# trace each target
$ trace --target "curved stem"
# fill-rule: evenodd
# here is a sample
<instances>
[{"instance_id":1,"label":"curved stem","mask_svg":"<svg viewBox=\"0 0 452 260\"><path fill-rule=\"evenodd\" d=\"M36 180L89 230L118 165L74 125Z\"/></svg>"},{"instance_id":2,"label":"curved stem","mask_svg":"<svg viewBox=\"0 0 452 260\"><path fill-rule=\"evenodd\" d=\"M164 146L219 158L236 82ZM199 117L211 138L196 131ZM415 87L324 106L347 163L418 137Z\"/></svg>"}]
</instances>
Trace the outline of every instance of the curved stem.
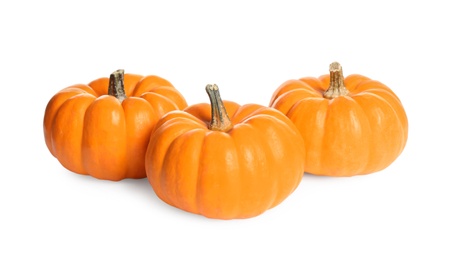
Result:
<instances>
[{"instance_id":1,"label":"curved stem","mask_svg":"<svg viewBox=\"0 0 452 260\"><path fill-rule=\"evenodd\" d=\"M121 102L125 99L127 98L124 88L124 71L123 69L119 69L114 72L110 75L108 93L109 95L114 96Z\"/></svg>"},{"instance_id":2,"label":"curved stem","mask_svg":"<svg viewBox=\"0 0 452 260\"><path fill-rule=\"evenodd\" d=\"M324 96L325 98L332 99L341 96L347 95L349 92L344 84L344 79L343 74L342 67L338 62L334 62L330 65L329 69L330 73L330 83L329 88L325 91Z\"/></svg>"},{"instance_id":3,"label":"curved stem","mask_svg":"<svg viewBox=\"0 0 452 260\"><path fill-rule=\"evenodd\" d=\"M220 96L219 89L217 85L212 85L210 84L206 86L206 91L209 97L211 104L211 121L209 125L209 129L216 131L220 131L225 132L229 131L233 126L231 121L227 113L226 109Z\"/></svg>"}]
</instances>

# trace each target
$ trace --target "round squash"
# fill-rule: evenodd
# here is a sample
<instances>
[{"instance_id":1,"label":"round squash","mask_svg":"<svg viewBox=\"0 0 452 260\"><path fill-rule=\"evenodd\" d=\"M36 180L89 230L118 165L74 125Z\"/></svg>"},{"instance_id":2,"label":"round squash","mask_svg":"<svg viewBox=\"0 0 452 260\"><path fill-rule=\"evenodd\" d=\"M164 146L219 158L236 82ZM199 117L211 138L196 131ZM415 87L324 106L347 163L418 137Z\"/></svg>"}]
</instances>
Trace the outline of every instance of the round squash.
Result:
<instances>
[{"instance_id":1,"label":"round squash","mask_svg":"<svg viewBox=\"0 0 452 260\"><path fill-rule=\"evenodd\" d=\"M150 139L145 161L147 176L157 196L165 202L180 209L210 218L221 219L233 219L254 217L279 204L294 191L301 181L304 172L305 150L301 136L292 122L280 112L275 109L255 104L249 104L241 106L234 102L221 100L218 87L214 85L207 85L206 90L212 104L203 103L191 105L183 111L171 111L159 120Z\"/></svg>"},{"instance_id":2,"label":"round squash","mask_svg":"<svg viewBox=\"0 0 452 260\"><path fill-rule=\"evenodd\" d=\"M99 179L116 181L126 178L146 178L144 158L151 131L160 117L170 111L187 107L186 99L166 80L155 75L144 76L132 74L124 74L124 70L117 70L108 78L99 78L88 84L78 84L62 89L51 98L46 107L43 126L46 145L53 156L57 158L64 167L73 172L92 176Z\"/></svg>"},{"instance_id":3,"label":"round squash","mask_svg":"<svg viewBox=\"0 0 452 260\"><path fill-rule=\"evenodd\" d=\"M400 100L392 90L382 83L357 74L349 75L344 79L342 68L339 63L335 62L330 65L330 74L321 76L319 78L309 77L284 82L274 93L270 102L270 106L281 111L294 122L304 139L307 153L305 172L317 175L338 176L351 176L367 174L379 171L390 165L401 153L406 145L408 134L408 122L406 113Z\"/></svg>"}]
</instances>

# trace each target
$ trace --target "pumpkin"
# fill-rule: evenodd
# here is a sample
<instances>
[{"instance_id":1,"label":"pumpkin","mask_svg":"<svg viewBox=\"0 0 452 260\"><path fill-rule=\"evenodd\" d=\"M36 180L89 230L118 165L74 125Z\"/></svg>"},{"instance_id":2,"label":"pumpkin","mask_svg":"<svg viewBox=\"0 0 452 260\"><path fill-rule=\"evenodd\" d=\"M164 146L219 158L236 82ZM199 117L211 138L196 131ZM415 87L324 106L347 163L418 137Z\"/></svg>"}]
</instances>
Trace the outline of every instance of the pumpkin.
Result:
<instances>
[{"instance_id":1,"label":"pumpkin","mask_svg":"<svg viewBox=\"0 0 452 260\"><path fill-rule=\"evenodd\" d=\"M50 99L45 110L43 127L46 145L50 152L66 168L74 173L89 175L99 179L116 181L127 178L146 178L144 158L151 131L160 117L172 110L185 108L187 104L183 96L165 79L154 75L144 76L133 74L124 74L124 70L117 70L107 78L99 78L88 84L76 84L63 89L58 92Z\"/></svg>"},{"instance_id":2,"label":"pumpkin","mask_svg":"<svg viewBox=\"0 0 452 260\"><path fill-rule=\"evenodd\" d=\"M255 104L240 105L231 101L222 102L217 85L207 85L206 90L212 104L202 103L191 105L183 111L171 111L159 120L150 139L145 161L147 177L157 196L168 204L191 213L202 215L208 218L221 219L240 219L254 217L279 204L294 191L301 181L304 171L305 152L302 138L293 123L284 115L275 109Z\"/></svg>"},{"instance_id":3,"label":"pumpkin","mask_svg":"<svg viewBox=\"0 0 452 260\"><path fill-rule=\"evenodd\" d=\"M351 176L367 174L379 171L390 165L401 153L406 145L408 134L408 122L406 113L400 100L389 87L380 82L358 74L353 74L344 78L342 67L339 63L333 62L330 66L330 73L319 77L307 77L287 81L277 88L270 101L270 106L279 110L294 122L304 139L306 147L306 172L317 175L336 176Z\"/></svg>"}]
</instances>

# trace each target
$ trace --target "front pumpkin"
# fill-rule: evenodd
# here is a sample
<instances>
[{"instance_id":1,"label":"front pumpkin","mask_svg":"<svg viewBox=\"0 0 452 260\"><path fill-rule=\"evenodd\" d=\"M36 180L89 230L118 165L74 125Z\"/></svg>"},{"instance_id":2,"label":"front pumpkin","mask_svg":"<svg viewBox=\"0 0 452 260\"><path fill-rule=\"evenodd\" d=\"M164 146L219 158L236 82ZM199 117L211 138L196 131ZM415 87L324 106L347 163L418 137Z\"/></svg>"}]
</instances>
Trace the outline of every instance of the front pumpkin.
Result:
<instances>
[{"instance_id":1,"label":"front pumpkin","mask_svg":"<svg viewBox=\"0 0 452 260\"><path fill-rule=\"evenodd\" d=\"M145 160L147 176L157 196L167 203L183 210L211 218L222 219L247 218L254 217L279 204L294 191L301 181L304 172L305 150L301 136L291 121L276 109L253 104L240 106L236 103L221 100L217 85L208 85L206 89L210 97L211 105L203 103L190 106L183 111L173 111L164 116L157 124L150 140Z\"/></svg>"},{"instance_id":2,"label":"front pumpkin","mask_svg":"<svg viewBox=\"0 0 452 260\"><path fill-rule=\"evenodd\" d=\"M160 117L172 110L185 108L187 104L183 96L165 79L155 76L144 76L132 74L124 74L124 70L117 70L109 78L100 78L88 84L78 84L63 89L54 95L47 105L44 117L44 134L47 147L53 156L57 158L64 167L73 172L81 174L87 174L99 179L116 181L126 178L145 178L144 156L151 131Z\"/></svg>"},{"instance_id":3,"label":"front pumpkin","mask_svg":"<svg viewBox=\"0 0 452 260\"><path fill-rule=\"evenodd\" d=\"M279 110L288 116L294 123L304 138L307 154L305 171L311 174L333 176L350 176L367 174L379 171L387 167L400 155L406 144L408 135L408 122L406 114L401 102L394 92L382 83L357 74L349 75L344 79L342 69L339 63L335 62L330 65L330 74L318 78L308 77L286 81L276 90L270 102L270 106Z\"/></svg>"}]
</instances>

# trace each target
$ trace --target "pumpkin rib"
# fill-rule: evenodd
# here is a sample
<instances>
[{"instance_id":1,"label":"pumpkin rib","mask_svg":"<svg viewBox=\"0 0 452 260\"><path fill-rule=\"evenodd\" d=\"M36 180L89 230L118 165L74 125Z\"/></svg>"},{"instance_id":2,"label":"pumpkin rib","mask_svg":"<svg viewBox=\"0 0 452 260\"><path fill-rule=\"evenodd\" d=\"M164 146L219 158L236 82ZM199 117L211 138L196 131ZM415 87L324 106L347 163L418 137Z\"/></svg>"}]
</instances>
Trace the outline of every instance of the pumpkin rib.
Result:
<instances>
[{"instance_id":1,"label":"pumpkin rib","mask_svg":"<svg viewBox=\"0 0 452 260\"><path fill-rule=\"evenodd\" d=\"M408 120L402 104L399 98L392 92L385 91L384 89L376 89L372 91L367 91L363 93L369 94L373 94L377 96L382 99L389 104L396 113L397 117L402 125L404 130L404 135L402 139L406 141L408 137Z\"/></svg>"},{"instance_id":2,"label":"pumpkin rib","mask_svg":"<svg viewBox=\"0 0 452 260\"><path fill-rule=\"evenodd\" d=\"M295 90L292 90L279 96L273 103L275 104L275 108L284 113L286 113L293 107L295 103L299 100L310 98L321 98L321 96L317 95L318 93L313 92L307 89L299 89Z\"/></svg>"},{"instance_id":3,"label":"pumpkin rib","mask_svg":"<svg viewBox=\"0 0 452 260\"><path fill-rule=\"evenodd\" d=\"M133 178L141 178L146 175L144 167L144 157L142 156L145 152L147 148L147 144L149 140L149 137L153 129L152 125L155 125L158 120L158 118L154 116L155 112L151 104L149 104L146 100L136 97L128 97L121 104L122 108L124 111L124 119L126 130L127 141L126 146L127 167L126 172L126 176Z\"/></svg>"},{"instance_id":4,"label":"pumpkin rib","mask_svg":"<svg viewBox=\"0 0 452 260\"><path fill-rule=\"evenodd\" d=\"M148 91L153 93L158 94L170 100L175 104L181 109L187 107L187 103L178 90L172 86L161 86L159 87L153 88L152 91Z\"/></svg>"},{"instance_id":5,"label":"pumpkin rib","mask_svg":"<svg viewBox=\"0 0 452 260\"><path fill-rule=\"evenodd\" d=\"M200 183L201 175L200 173L201 169L201 163L199 160L203 155L203 149L205 141L206 130L204 129L199 129L198 131L202 133L203 138L202 139L199 143L199 147L200 147L199 151L196 155L197 160L198 162L196 170L194 175L193 178L196 179L195 183L193 199L193 203L192 208L194 208L193 213L198 214L200 214L199 201L198 195L198 191L200 187Z\"/></svg>"},{"instance_id":6,"label":"pumpkin rib","mask_svg":"<svg viewBox=\"0 0 452 260\"><path fill-rule=\"evenodd\" d=\"M363 84L369 81L373 81L369 78L361 75L355 74L351 74L353 75L348 75L348 76L344 78L344 84L350 92L350 93L354 93L358 91L359 87Z\"/></svg>"},{"instance_id":7,"label":"pumpkin rib","mask_svg":"<svg viewBox=\"0 0 452 260\"><path fill-rule=\"evenodd\" d=\"M184 127L175 137L168 145L162 164L162 168L166 170L161 172L159 179L160 186L166 191L164 195L169 204L176 206L180 206L182 201L178 199L179 189L178 181L182 180L180 179L186 177L179 174L179 167L185 164L186 168L185 171L193 168L186 166L193 162L197 160L189 161L185 161L186 157L179 156L185 150L180 148L187 145L186 140L186 135L192 130L197 130L196 128L188 130ZM184 162L179 161L184 159Z\"/></svg>"},{"instance_id":8,"label":"pumpkin rib","mask_svg":"<svg viewBox=\"0 0 452 260\"><path fill-rule=\"evenodd\" d=\"M192 168L190 167L187 169L192 169L194 174L193 175L193 182L192 199L193 207L199 212L198 204L198 200L196 192L199 186L199 174L201 166L201 162L198 160L203 152L207 129L203 128L199 128L199 127L195 125L195 128L184 133L180 138L181 142L185 145L185 143L189 142L194 144L198 149L196 154L193 149L188 149L184 150L189 154L193 154L192 161L196 161L196 166ZM179 176L187 175L191 175L186 173L188 163L180 163L179 165L183 173ZM181 198L179 191L177 195L176 193L176 198ZM180 184L185 187L186 182ZM185 157L176 156L179 159ZM197 136L193 139L193 135ZM177 205L182 206L181 203ZM182 149L178 149L179 152ZM171 154L174 156L176 154ZM182 179L177 179L180 181Z\"/></svg>"},{"instance_id":9,"label":"pumpkin rib","mask_svg":"<svg viewBox=\"0 0 452 260\"><path fill-rule=\"evenodd\" d=\"M263 120L262 125L268 128L262 127L266 132L261 136L265 136L265 144L270 147L269 151L273 154L272 158L274 162L282 160L286 161L287 164L301 164L302 162L290 157L298 157L299 154L304 160L305 156L305 151L299 147L304 147L304 142L296 128L286 122L287 118L268 115L259 118L259 120ZM304 170L295 175L285 169L273 169L280 174L278 174L278 181L277 183L280 188L278 188L273 201L273 204L270 208L278 205L296 189L301 181ZM287 147L280 147L280 149L275 149L278 144L287 144ZM285 152L288 150L298 150L296 154ZM295 178L291 180L285 179L283 175ZM287 132L287 135L279 135L275 133ZM267 137L274 137L275 139L271 143L272 139ZM271 122L277 121L277 124L271 124Z\"/></svg>"},{"instance_id":10,"label":"pumpkin rib","mask_svg":"<svg viewBox=\"0 0 452 260\"><path fill-rule=\"evenodd\" d=\"M232 192L228 192L235 183L229 176L238 174L238 168L236 163L237 157L236 148L230 135L220 131L214 131L208 130L205 136L202 151L203 156L200 159L200 169L198 173L198 181L197 200L199 213L210 218L233 218L236 211L236 204L238 193Z\"/></svg>"},{"instance_id":11,"label":"pumpkin rib","mask_svg":"<svg viewBox=\"0 0 452 260\"><path fill-rule=\"evenodd\" d=\"M330 101L325 118L325 127L323 139L322 156L321 168L325 170L318 169L311 171L322 175L345 176L347 172L359 172L369 155L365 147L369 146L366 142L367 138L363 137L362 127L360 123L364 114L359 114L360 108L356 102L355 103L351 97L341 96ZM353 153L353 157L348 155ZM340 131L335 130L340 128ZM336 159L341 157L341 160ZM310 167L307 167L308 172ZM348 113L343 113L345 111Z\"/></svg>"},{"instance_id":12,"label":"pumpkin rib","mask_svg":"<svg viewBox=\"0 0 452 260\"><path fill-rule=\"evenodd\" d=\"M363 88L362 94L367 93L372 93L382 98L384 97L385 101L391 103L391 106L396 110L397 114L403 125L406 130L404 139L407 139L408 123L407 117L400 99L391 89L384 84L378 81L373 80L369 82L362 82L359 87ZM377 86L366 86L371 83L373 83Z\"/></svg>"},{"instance_id":13,"label":"pumpkin rib","mask_svg":"<svg viewBox=\"0 0 452 260\"><path fill-rule=\"evenodd\" d=\"M161 136L165 132L165 138L158 139L154 138L150 139L146 154L146 161L152 161L152 163L147 165L151 167L146 167L146 172L153 187L157 195L165 197L164 196L160 189L161 185L160 181L164 180L161 175L167 154L168 148L175 139L185 131L185 128L190 127L190 129L195 129L200 127L194 124L190 119L182 118L179 121L172 118L167 121L163 118L164 123L157 128L156 127L153 135ZM155 155L152 157L149 155L151 154Z\"/></svg>"},{"instance_id":14,"label":"pumpkin rib","mask_svg":"<svg viewBox=\"0 0 452 260\"><path fill-rule=\"evenodd\" d=\"M269 196L271 199L273 189L269 190L269 185L276 185L276 182L266 181L264 176L269 176L271 163L268 162L272 158L268 158L266 154L268 147L262 147L266 142L262 143L262 139L260 134L252 120L251 122L244 122L235 126L235 127L230 133L232 140L233 138L237 154L237 163L239 167L240 175L240 181L241 189L237 190L240 194L238 204L241 204L242 207L240 211L245 216L259 214L252 208L265 209L269 208L268 204ZM243 191L244 188L248 190L245 194Z\"/></svg>"},{"instance_id":15,"label":"pumpkin rib","mask_svg":"<svg viewBox=\"0 0 452 260\"><path fill-rule=\"evenodd\" d=\"M299 134L297 129L293 128L287 127L287 118L278 112L278 115L272 114L273 109L262 109L269 112L269 114L262 113L245 119L244 123L251 125L256 129L265 130L265 134L256 133L254 135L263 137L259 141L257 146L263 146L269 149L261 148L272 154L270 158L266 153L266 162L274 161L268 165L273 165L280 160L289 160L286 158L291 156L289 155L280 155L284 153L284 151L281 147L277 150L278 144L291 142L295 146L299 145L300 140L299 138L298 143L293 140L282 140L290 137L293 138ZM279 204L282 200L295 190L298 185L292 187L291 191L286 194L282 194L277 192L287 191L287 187L281 188L283 181L281 178L282 174L282 169L273 169L273 172L279 172L278 177L279 175L278 181L275 181L275 185L279 187L276 193L273 192L274 198L272 198L268 208L271 208ZM301 182L302 172L297 179L289 181L291 183L297 183ZM275 134L283 131L289 133L283 136ZM259 123L259 127L255 126Z\"/></svg>"},{"instance_id":16,"label":"pumpkin rib","mask_svg":"<svg viewBox=\"0 0 452 260\"><path fill-rule=\"evenodd\" d=\"M124 74L124 91L127 97L140 96L134 94L136 88L138 84L143 78L143 76L138 74L133 74L128 73Z\"/></svg>"},{"instance_id":17,"label":"pumpkin rib","mask_svg":"<svg viewBox=\"0 0 452 260\"><path fill-rule=\"evenodd\" d=\"M52 143L51 133L54 122L55 117L63 104L69 99L78 95L90 95L85 93L82 91L77 89L75 92L67 91L63 91L59 92L53 96L46 106L45 113L43 121L43 128L46 145L53 156L56 157Z\"/></svg>"},{"instance_id":18,"label":"pumpkin rib","mask_svg":"<svg viewBox=\"0 0 452 260\"><path fill-rule=\"evenodd\" d=\"M200 103L195 105L189 106L185 109L184 108L184 113L187 113L194 120L200 122L208 129L209 123L210 125L211 115L211 109L210 104L204 103Z\"/></svg>"},{"instance_id":19,"label":"pumpkin rib","mask_svg":"<svg viewBox=\"0 0 452 260\"><path fill-rule=\"evenodd\" d=\"M132 94L132 95L137 96L139 96L146 92L153 92L154 89L159 87L161 86L165 86L173 88L175 87L167 80L161 77L154 75L149 75L141 78L141 79L137 84Z\"/></svg>"},{"instance_id":20,"label":"pumpkin rib","mask_svg":"<svg viewBox=\"0 0 452 260\"><path fill-rule=\"evenodd\" d=\"M240 214L245 215L247 214L243 214L243 209L240 204L241 199L244 197L243 187L244 187L242 182L238 181L242 173L240 167L238 163L239 159L238 160L239 155L237 149L235 141L228 132L225 136L229 143L228 156L227 156L229 163L227 164L229 167L222 179L222 184L228 183L230 185L223 185L224 193L228 194L228 197L224 197L219 206L225 211L230 212L225 216L229 215L228 219L236 218L240 218ZM231 190L234 190L234 192L227 192ZM228 207L224 207L227 203Z\"/></svg>"},{"instance_id":21,"label":"pumpkin rib","mask_svg":"<svg viewBox=\"0 0 452 260\"><path fill-rule=\"evenodd\" d=\"M108 87L105 86L109 86L109 78L105 77L103 77L92 81L87 85L96 93L96 97L99 97L103 95L108 95Z\"/></svg>"},{"instance_id":22,"label":"pumpkin rib","mask_svg":"<svg viewBox=\"0 0 452 260\"><path fill-rule=\"evenodd\" d=\"M260 115L260 112L265 108L260 105L254 104L245 104L247 105L239 106L239 107L236 112L235 112L233 117L231 117L231 120L233 120L234 124L239 124L244 123L247 119L256 115Z\"/></svg>"},{"instance_id":23,"label":"pumpkin rib","mask_svg":"<svg viewBox=\"0 0 452 260\"><path fill-rule=\"evenodd\" d=\"M150 138L146 151L145 156L145 169L148 180L153 187L154 182L158 182L159 177L156 173L160 172L162 162L164 159L164 154L158 152L162 149L167 146L166 137L164 140L163 138L157 139ZM160 134L160 133L166 127L155 127L151 136ZM155 185L153 189L156 195L160 197L160 192L158 189L159 185ZM152 157L150 157L150 154L157 154ZM163 120L159 120L159 122L161 121ZM157 150L157 152L153 151Z\"/></svg>"},{"instance_id":24,"label":"pumpkin rib","mask_svg":"<svg viewBox=\"0 0 452 260\"><path fill-rule=\"evenodd\" d=\"M363 91L360 93L358 94L373 94L380 97L385 97L385 99L389 99L387 101L391 103L392 106L397 107L401 107L402 105L401 101L400 100L392 91L388 91L387 89L379 88L371 88L373 89L368 89ZM399 112L402 112L402 110L399 110Z\"/></svg>"},{"instance_id":25,"label":"pumpkin rib","mask_svg":"<svg viewBox=\"0 0 452 260\"><path fill-rule=\"evenodd\" d=\"M81 91L81 93L85 93L90 94L94 96L97 96L97 94L89 85L81 84L77 84L70 86L63 89L58 92L58 93L63 92L74 92Z\"/></svg>"},{"instance_id":26,"label":"pumpkin rib","mask_svg":"<svg viewBox=\"0 0 452 260\"><path fill-rule=\"evenodd\" d=\"M387 86L379 81L369 79L363 81L358 84L357 83L356 89L353 90L353 95L359 94L370 93L374 93L378 95L382 95L379 93L383 93L387 96L396 101L397 101L398 105L399 106L403 107L401 101L397 95Z\"/></svg>"},{"instance_id":27,"label":"pumpkin rib","mask_svg":"<svg viewBox=\"0 0 452 260\"><path fill-rule=\"evenodd\" d=\"M160 120L157 124L158 128L164 124L168 124L167 122L178 120L186 120L195 124L199 127L202 128L206 128L207 130L207 126L206 123L190 113L185 111L178 110L174 110L164 115L163 120Z\"/></svg>"},{"instance_id":28,"label":"pumpkin rib","mask_svg":"<svg viewBox=\"0 0 452 260\"><path fill-rule=\"evenodd\" d=\"M400 118L398 111L395 110L393 105L385 98L384 98L379 95L371 93L368 93L355 97L355 99L362 106L368 107L370 102L378 102L381 104L374 105L374 109L383 109L383 105L386 106L385 112L379 113L386 118L390 116L393 117L393 120L389 120L393 123L397 124L397 126L392 125L393 128L400 129L398 136L402 135L402 137L387 143L393 147L397 147L395 145L398 140L406 140L405 132L404 127ZM392 153L385 152L384 154L380 153L375 157L380 159L380 161L387 161L391 161L401 153L404 148L406 141L401 141L398 146L399 148L390 150ZM388 135L388 130L381 129L380 136L387 138L393 135ZM386 166L376 167L380 170L387 167L389 165L380 162L380 165L384 165ZM365 102L360 100L368 97L368 95L372 97L371 101L367 100ZM382 120L380 119L378 124L375 125L380 126L384 122L388 120ZM367 114L372 111L364 110ZM386 160L382 160L383 156L386 156ZM368 119L369 117L375 118L376 117L368 115ZM375 132L375 129L372 129L372 132ZM391 156L387 155L391 153ZM373 139L377 137L373 137L372 141Z\"/></svg>"},{"instance_id":29,"label":"pumpkin rib","mask_svg":"<svg viewBox=\"0 0 452 260\"><path fill-rule=\"evenodd\" d=\"M86 170L83 166L83 155L80 149L79 149L82 138L81 133L84 126L84 113L74 113L75 110L85 112L95 99L92 95L83 93L74 96L64 101L62 105L58 109L57 113L54 115L50 130L49 137L51 141L53 154L59 160L60 164L70 171L80 172L82 174L86 174Z\"/></svg>"},{"instance_id":30,"label":"pumpkin rib","mask_svg":"<svg viewBox=\"0 0 452 260\"><path fill-rule=\"evenodd\" d=\"M116 181L125 178L126 164L127 166L126 155L126 128L124 111L120 102L114 97L108 95L104 95L96 99L88 108L85 113L84 125L82 137L82 149L84 168L92 176L98 179L108 179ZM100 133L103 138L98 138Z\"/></svg>"},{"instance_id":31,"label":"pumpkin rib","mask_svg":"<svg viewBox=\"0 0 452 260\"><path fill-rule=\"evenodd\" d=\"M304 138L303 139L306 150L312 151L306 155L306 161L309 161L311 165L314 165L314 168L319 167L322 163L321 158L323 158L322 150L325 130L325 118L328 110L329 104L328 100L317 98L311 98L298 101L287 114L288 118L293 122ZM309 130L304 128L301 128L304 126L309 126ZM308 167L305 171L309 171Z\"/></svg>"},{"instance_id":32,"label":"pumpkin rib","mask_svg":"<svg viewBox=\"0 0 452 260\"><path fill-rule=\"evenodd\" d=\"M264 146L260 149L266 152L262 154L265 165L262 168L266 171L271 181L271 173L278 172L281 170L279 169L275 169L275 160L274 155L272 152L274 148L273 146L272 148L268 139L270 137L275 137L273 136L268 136L259 132L263 129L255 126L256 121L267 121L264 117L258 116L247 118L246 122L254 127L255 134L257 138L258 138L256 142L259 147L259 145ZM266 194L270 197L266 199L261 199L261 204L265 203L265 205L261 206L264 210L272 208L278 204L276 201L280 198L280 194L281 190L280 188L281 184L281 179L279 173L277 179L269 182L269 186L264 189L269 192L263 194ZM269 156L268 153L272 153L273 156ZM269 116L265 118L269 119ZM266 123L261 123L264 125Z\"/></svg>"},{"instance_id":33,"label":"pumpkin rib","mask_svg":"<svg viewBox=\"0 0 452 260\"><path fill-rule=\"evenodd\" d=\"M289 102L292 104L288 110L287 111L283 110L279 110L279 107L280 106L275 105L275 108L278 108L278 110L282 112L287 115L289 114L293 114L294 112L292 111L296 110L300 110L297 107L301 105L301 104L305 102L317 101L321 101L325 100L323 98L315 97L308 97L301 99L296 96L294 96L293 102Z\"/></svg>"},{"instance_id":34,"label":"pumpkin rib","mask_svg":"<svg viewBox=\"0 0 452 260\"><path fill-rule=\"evenodd\" d=\"M200 165L199 159L201 155L205 136L205 129L199 128L195 128L184 133L173 141L173 143L177 141L182 142L184 146L182 147L190 146L186 149L182 149L179 146L177 150L178 151L177 156L171 156L184 159L183 163L176 159L177 166L182 169L177 170L177 175L175 183L177 184L177 189L173 198L177 201L177 207L185 207L189 212L196 213L198 212L197 201L197 191L199 178L198 177ZM191 174L185 174L187 169L191 170ZM186 180L191 176L191 182ZM192 183L190 185L186 183ZM167 155L169 153L168 149Z\"/></svg>"},{"instance_id":35,"label":"pumpkin rib","mask_svg":"<svg viewBox=\"0 0 452 260\"><path fill-rule=\"evenodd\" d=\"M365 114L366 124L370 130L370 134L368 138L370 144L368 147L368 151L369 155L363 168L358 175L362 175L370 173L375 171L380 167L374 165L380 165L384 159L384 155L380 155L377 148L380 144L378 137L375 133L378 129L375 129L375 125L371 119L374 119L370 115L368 109L369 104L360 102L360 98L355 95L353 99L358 105L361 109L361 111ZM361 95L363 97L368 93ZM361 124L365 124L362 121Z\"/></svg>"},{"instance_id":36,"label":"pumpkin rib","mask_svg":"<svg viewBox=\"0 0 452 260\"><path fill-rule=\"evenodd\" d=\"M379 81L367 78L360 80L355 80L359 82L357 82L355 91L358 92L362 92L371 89L378 89L385 90L393 94L394 96L394 92L387 86Z\"/></svg>"},{"instance_id":37,"label":"pumpkin rib","mask_svg":"<svg viewBox=\"0 0 452 260\"><path fill-rule=\"evenodd\" d=\"M312 91L317 92L317 91L306 83L306 82L294 79L293 79L285 82L279 86L272 96L271 100L273 101L279 98L281 96L279 95L285 94L292 91L292 90L307 89L312 89Z\"/></svg>"},{"instance_id":38,"label":"pumpkin rib","mask_svg":"<svg viewBox=\"0 0 452 260\"><path fill-rule=\"evenodd\" d=\"M157 113L157 117L161 117L166 114L168 110L172 111L174 110L178 110L179 106L169 98L157 93L149 92L143 93L140 97L146 100L152 107L154 112Z\"/></svg>"},{"instance_id":39,"label":"pumpkin rib","mask_svg":"<svg viewBox=\"0 0 452 260\"><path fill-rule=\"evenodd\" d=\"M271 100L274 100L278 98L280 94L284 93L288 91L289 91L294 88L292 84L289 83L296 82L297 82L297 80L291 79L286 81L282 84L274 91L272 95Z\"/></svg>"},{"instance_id":40,"label":"pumpkin rib","mask_svg":"<svg viewBox=\"0 0 452 260\"><path fill-rule=\"evenodd\" d=\"M359 126L364 137L360 138L366 140L371 144L376 142L373 137L373 132L367 111L367 107L362 105L363 104L358 103L355 97L351 97L347 99L353 103L354 109L362 115L360 118L358 115L359 121L357 124ZM367 145L368 149L366 151L366 155L367 153L366 159L361 161L361 168L354 171L360 173L360 175L369 173L369 163L374 156L375 156L373 149L372 150L373 145ZM359 143L365 143L362 139Z\"/></svg>"},{"instance_id":41,"label":"pumpkin rib","mask_svg":"<svg viewBox=\"0 0 452 260\"><path fill-rule=\"evenodd\" d=\"M175 124L179 122L177 121L184 121L188 124L192 124L198 128L207 129L207 127L204 123L204 122L197 120L193 120L193 116L190 114L183 111L176 111L178 112L174 113L170 116L165 118L165 123L164 121L162 125L164 125L167 127L173 127L169 125L174 123Z\"/></svg>"},{"instance_id":42,"label":"pumpkin rib","mask_svg":"<svg viewBox=\"0 0 452 260\"><path fill-rule=\"evenodd\" d=\"M328 88L328 84L325 85L324 83L325 79L323 78L328 77L328 83L329 81L329 75L325 75L317 78L315 77L304 77L297 80L304 83L306 88L311 88L321 96L323 96L323 92Z\"/></svg>"}]
</instances>

